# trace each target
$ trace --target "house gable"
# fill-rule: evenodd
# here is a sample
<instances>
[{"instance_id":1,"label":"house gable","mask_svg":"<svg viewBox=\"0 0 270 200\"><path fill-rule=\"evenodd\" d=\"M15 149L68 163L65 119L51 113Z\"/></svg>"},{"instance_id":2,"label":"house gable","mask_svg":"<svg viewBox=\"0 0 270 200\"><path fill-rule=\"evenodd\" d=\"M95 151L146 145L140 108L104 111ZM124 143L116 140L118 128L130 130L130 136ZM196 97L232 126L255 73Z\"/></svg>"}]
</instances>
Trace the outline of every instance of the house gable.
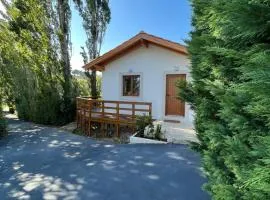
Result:
<instances>
[{"instance_id":1,"label":"house gable","mask_svg":"<svg viewBox=\"0 0 270 200\"><path fill-rule=\"evenodd\" d=\"M114 70L121 72L136 71L140 69L141 71L150 70L154 70L157 63L158 64L164 66L164 71L167 65L168 66L172 66L176 64L177 61L178 65L179 65L183 66L184 64L189 62L188 56L171 51L155 45L150 44L147 48L143 46L139 46L133 49L129 52L116 59L112 60L104 65L104 71L116 71Z\"/></svg>"},{"instance_id":2,"label":"house gable","mask_svg":"<svg viewBox=\"0 0 270 200\"><path fill-rule=\"evenodd\" d=\"M147 48L148 50L149 45L154 45L168 50L175 53L184 55L188 55L186 47L180 44L173 42L142 32L141 32L129 40L123 43L117 47L106 53L94 60L84 66L85 69L88 70L94 69L99 71L103 71L105 69L105 65L106 65L111 62L141 47Z\"/></svg>"}]
</instances>

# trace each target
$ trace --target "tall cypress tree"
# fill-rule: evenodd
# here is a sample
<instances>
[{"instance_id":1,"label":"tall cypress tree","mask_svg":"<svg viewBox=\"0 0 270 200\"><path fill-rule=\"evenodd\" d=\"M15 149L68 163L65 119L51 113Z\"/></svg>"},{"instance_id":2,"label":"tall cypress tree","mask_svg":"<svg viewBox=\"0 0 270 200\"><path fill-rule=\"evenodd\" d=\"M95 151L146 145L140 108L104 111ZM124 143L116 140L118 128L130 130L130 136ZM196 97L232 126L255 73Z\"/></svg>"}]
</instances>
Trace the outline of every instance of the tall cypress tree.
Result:
<instances>
[{"instance_id":1,"label":"tall cypress tree","mask_svg":"<svg viewBox=\"0 0 270 200\"><path fill-rule=\"evenodd\" d=\"M194 30L191 34L191 40L189 44L189 51L191 55L193 83L189 84L180 84L180 97L191 104L196 113L195 126L200 143L193 146L201 153L204 169L209 181L205 187L211 194L214 199L270 199L270 81L270 2L263 0L243 0L239 1L231 0L214 0L210 1L192 0Z\"/></svg>"},{"instance_id":2,"label":"tall cypress tree","mask_svg":"<svg viewBox=\"0 0 270 200\"><path fill-rule=\"evenodd\" d=\"M71 42L70 39L70 30L71 12L69 3L71 3L67 0L57 0L57 9L58 27L58 35L61 52L61 64L63 75L64 80L63 83L63 97L64 103L63 105L64 109L64 113L67 117L69 121L73 120L75 113L75 103L74 99L75 99L73 91L71 71L70 56L69 51Z\"/></svg>"}]
</instances>

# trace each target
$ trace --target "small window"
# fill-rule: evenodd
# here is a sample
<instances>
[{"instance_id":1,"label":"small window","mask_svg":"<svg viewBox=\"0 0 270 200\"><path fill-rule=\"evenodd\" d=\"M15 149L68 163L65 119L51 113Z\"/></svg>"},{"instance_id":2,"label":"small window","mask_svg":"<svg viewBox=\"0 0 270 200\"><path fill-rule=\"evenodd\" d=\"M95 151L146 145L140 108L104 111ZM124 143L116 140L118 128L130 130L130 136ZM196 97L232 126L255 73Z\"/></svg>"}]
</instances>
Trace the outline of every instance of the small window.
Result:
<instances>
[{"instance_id":1,"label":"small window","mask_svg":"<svg viewBox=\"0 0 270 200\"><path fill-rule=\"evenodd\" d=\"M140 94L140 75L124 75L123 78L123 96L139 96Z\"/></svg>"}]
</instances>

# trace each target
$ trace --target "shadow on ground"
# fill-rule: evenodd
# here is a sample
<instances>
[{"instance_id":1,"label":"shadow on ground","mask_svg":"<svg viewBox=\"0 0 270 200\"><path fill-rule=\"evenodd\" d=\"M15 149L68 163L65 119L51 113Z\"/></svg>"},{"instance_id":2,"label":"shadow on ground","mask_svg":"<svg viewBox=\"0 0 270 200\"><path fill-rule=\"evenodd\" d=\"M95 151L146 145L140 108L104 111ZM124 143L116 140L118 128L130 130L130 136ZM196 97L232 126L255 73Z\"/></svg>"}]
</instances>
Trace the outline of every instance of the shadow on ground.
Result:
<instances>
[{"instance_id":1,"label":"shadow on ground","mask_svg":"<svg viewBox=\"0 0 270 200\"><path fill-rule=\"evenodd\" d=\"M109 199L122 200L135 199L160 199L165 200L173 199L198 200L209 199L208 195L202 191L201 187L205 180L200 174L199 163L199 157L188 149L185 145L117 145L93 140L53 128L45 127L28 123L13 119L9 121L10 134L0 142L0 199L8 199L12 198L21 199L48 199L52 200L57 199Z\"/></svg>"}]
</instances>

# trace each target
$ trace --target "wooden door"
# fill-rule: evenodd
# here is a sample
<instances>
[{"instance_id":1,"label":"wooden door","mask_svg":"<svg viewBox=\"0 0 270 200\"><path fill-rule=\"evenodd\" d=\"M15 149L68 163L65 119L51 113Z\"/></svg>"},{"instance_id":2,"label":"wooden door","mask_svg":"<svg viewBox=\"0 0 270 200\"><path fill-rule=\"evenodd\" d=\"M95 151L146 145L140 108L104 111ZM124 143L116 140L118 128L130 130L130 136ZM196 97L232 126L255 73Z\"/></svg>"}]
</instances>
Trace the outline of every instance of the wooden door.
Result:
<instances>
[{"instance_id":1,"label":"wooden door","mask_svg":"<svg viewBox=\"0 0 270 200\"><path fill-rule=\"evenodd\" d=\"M166 75L166 110L165 114L168 115L176 115L185 116L185 103L178 99L177 100L178 90L176 86L176 82L182 79L186 80L186 75L184 74L168 74L170 75Z\"/></svg>"}]
</instances>

